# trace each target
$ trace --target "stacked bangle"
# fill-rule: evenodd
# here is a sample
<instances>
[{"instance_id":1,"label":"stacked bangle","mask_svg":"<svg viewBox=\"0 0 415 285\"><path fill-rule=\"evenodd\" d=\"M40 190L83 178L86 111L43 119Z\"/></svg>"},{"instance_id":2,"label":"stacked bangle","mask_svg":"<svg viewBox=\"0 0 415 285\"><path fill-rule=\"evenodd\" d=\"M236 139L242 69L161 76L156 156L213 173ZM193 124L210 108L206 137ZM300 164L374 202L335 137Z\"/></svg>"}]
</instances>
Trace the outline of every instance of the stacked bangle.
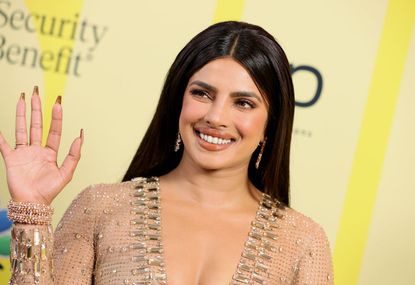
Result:
<instances>
[{"instance_id":1,"label":"stacked bangle","mask_svg":"<svg viewBox=\"0 0 415 285\"><path fill-rule=\"evenodd\" d=\"M50 225L52 220L53 211L53 207L43 204L39 204L28 202L17 202L10 200L8 204L8 218L15 223L29 224L38 225Z\"/></svg>"}]
</instances>

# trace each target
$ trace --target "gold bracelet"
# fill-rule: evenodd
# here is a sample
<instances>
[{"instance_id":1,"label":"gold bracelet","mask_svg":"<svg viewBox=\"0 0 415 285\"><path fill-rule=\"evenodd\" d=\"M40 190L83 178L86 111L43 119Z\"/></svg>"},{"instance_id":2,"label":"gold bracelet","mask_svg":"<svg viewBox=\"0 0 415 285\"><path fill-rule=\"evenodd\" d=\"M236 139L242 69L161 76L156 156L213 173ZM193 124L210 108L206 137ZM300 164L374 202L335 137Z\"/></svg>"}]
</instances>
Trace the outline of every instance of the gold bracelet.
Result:
<instances>
[{"instance_id":1,"label":"gold bracelet","mask_svg":"<svg viewBox=\"0 0 415 285\"><path fill-rule=\"evenodd\" d=\"M12 221L16 223L28 224L39 225L50 225L52 220L53 210L51 206L43 204L39 204L28 202L17 202L10 200L7 207L8 209L8 218Z\"/></svg>"}]
</instances>

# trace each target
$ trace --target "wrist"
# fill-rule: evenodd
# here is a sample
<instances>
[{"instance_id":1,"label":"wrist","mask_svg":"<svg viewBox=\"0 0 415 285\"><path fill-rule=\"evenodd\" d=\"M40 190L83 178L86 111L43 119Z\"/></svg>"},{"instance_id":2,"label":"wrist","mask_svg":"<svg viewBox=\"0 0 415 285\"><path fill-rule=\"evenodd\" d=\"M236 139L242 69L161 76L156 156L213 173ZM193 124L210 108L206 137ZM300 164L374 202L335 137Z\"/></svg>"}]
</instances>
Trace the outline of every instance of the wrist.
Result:
<instances>
[{"instance_id":1,"label":"wrist","mask_svg":"<svg viewBox=\"0 0 415 285\"><path fill-rule=\"evenodd\" d=\"M13 191L9 190L9 191L11 195L11 201L21 203L26 203L51 206L52 198L50 201L44 196L39 194L33 193L26 193L29 192L36 192L34 191L25 191L27 192L19 191Z\"/></svg>"},{"instance_id":2,"label":"wrist","mask_svg":"<svg viewBox=\"0 0 415 285\"><path fill-rule=\"evenodd\" d=\"M18 202L10 200L7 207L8 209L8 218L15 223L29 224L40 225L50 225L52 220L53 209L50 205L38 203L26 202Z\"/></svg>"}]
</instances>

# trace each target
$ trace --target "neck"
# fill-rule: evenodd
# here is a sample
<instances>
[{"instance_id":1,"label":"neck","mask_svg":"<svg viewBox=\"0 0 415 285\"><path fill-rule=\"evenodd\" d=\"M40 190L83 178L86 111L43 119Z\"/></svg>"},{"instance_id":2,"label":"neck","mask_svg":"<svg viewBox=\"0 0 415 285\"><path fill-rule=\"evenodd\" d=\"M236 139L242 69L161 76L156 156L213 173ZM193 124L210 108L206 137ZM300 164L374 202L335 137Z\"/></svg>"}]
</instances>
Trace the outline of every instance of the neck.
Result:
<instances>
[{"instance_id":1,"label":"neck","mask_svg":"<svg viewBox=\"0 0 415 285\"><path fill-rule=\"evenodd\" d=\"M260 199L260 193L252 184L248 178L248 164L225 169L213 170L206 170L195 165L188 159L183 158L178 167L163 177L161 182L164 181L183 198L199 204L204 207L227 208L255 203Z\"/></svg>"}]
</instances>

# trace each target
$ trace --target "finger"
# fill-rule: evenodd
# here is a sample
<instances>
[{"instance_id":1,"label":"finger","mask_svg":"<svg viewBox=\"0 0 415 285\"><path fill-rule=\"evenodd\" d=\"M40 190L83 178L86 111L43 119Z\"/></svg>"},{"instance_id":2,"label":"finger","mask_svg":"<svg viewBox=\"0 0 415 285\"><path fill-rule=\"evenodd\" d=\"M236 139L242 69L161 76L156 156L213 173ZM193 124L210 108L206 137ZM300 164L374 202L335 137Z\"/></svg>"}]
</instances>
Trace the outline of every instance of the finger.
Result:
<instances>
[{"instance_id":1,"label":"finger","mask_svg":"<svg viewBox=\"0 0 415 285\"><path fill-rule=\"evenodd\" d=\"M18 101L16 109L16 127L15 132L16 144L16 148L19 148L23 146L26 146L28 142L27 134L26 119L26 108L25 97L25 93L21 93L20 99Z\"/></svg>"},{"instance_id":2,"label":"finger","mask_svg":"<svg viewBox=\"0 0 415 285\"><path fill-rule=\"evenodd\" d=\"M41 102L37 86L35 86L33 92L33 94L31 100L31 116L30 137L30 141L31 145L41 145L42 137L42 117Z\"/></svg>"},{"instance_id":3,"label":"finger","mask_svg":"<svg viewBox=\"0 0 415 285\"><path fill-rule=\"evenodd\" d=\"M12 152L12 150L5 139L4 138L1 132L0 133L0 151L4 159L8 154Z\"/></svg>"},{"instance_id":4,"label":"finger","mask_svg":"<svg viewBox=\"0 0 415 285\"><path fill-rule=\"evenodd\" d=\"M68 154L64 160L61 167L60 168L61 175L63 178L65 183L67 183L71 180L77 165L80 159L81 153L81 149L83 141L83 130L81 130L81 132L80 137L76 138L73 142L70 148L70 150Z\"/></svg>"},{"instance_id":5,"label":"finger","mask_svg":"<svg viewBox=\"0 0 415 285\"><path fill-rule=\"evenodd\" d=\"M58 96L52 110L52 118L51 125L49 131L47 140L46 147L48 147L55 151L56 153L58 152L61 139L62 125L62 113L61 100L61 96Z\"/></svg>"}]
</instances>

